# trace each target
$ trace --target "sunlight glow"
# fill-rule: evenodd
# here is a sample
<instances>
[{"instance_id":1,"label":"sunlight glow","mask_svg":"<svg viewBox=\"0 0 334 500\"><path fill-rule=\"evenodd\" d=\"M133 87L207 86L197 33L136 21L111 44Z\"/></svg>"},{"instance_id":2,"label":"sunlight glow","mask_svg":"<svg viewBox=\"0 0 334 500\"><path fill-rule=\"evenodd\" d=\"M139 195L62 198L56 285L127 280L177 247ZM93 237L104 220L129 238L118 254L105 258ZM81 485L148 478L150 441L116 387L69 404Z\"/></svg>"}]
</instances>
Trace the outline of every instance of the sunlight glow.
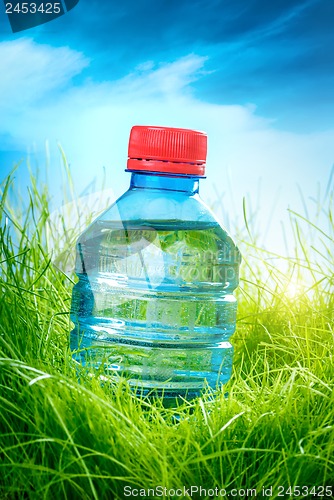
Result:
<instances>
[{"instance_id":1,"label":"sunlight glow","mask_svg":"<svg viewBox=\"0 0 334 500\"><path fill-rule=\"evenodd\" d=\"M293 299L293 298L297 298L299 296L305 291L304 287L300 282L300 281L297 282L296 280L292 280L287 283L285 290L285 293L287 297Z\"/></svg>"}]
</instances>

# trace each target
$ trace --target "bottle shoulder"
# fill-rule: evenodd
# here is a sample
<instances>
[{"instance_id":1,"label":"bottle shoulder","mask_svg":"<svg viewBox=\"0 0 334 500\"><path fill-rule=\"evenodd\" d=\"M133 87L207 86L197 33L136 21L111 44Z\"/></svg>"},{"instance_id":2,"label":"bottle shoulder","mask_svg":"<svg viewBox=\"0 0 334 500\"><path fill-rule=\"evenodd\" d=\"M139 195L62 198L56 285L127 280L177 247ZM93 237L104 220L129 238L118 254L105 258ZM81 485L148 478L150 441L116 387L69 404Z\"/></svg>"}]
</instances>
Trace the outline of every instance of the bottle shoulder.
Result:
<instances>
[{"instance_id":1,"label":"bottle shoulder","mask_svg":"<svg viewBox=\"0 0 334 500\"><path fill-rule=\"evenodd\" d=\"M188 195L182 192L155 190L130 189L122 195L89 226L79 238L78 243L86 241L114 228L127 227L133 229L146 226L161 230L168 230L173 227L182 230L198 230L215 228L216 236L231 248L235 248L237 253L240 253L228 232L212 211L205 203L198 194Z\"/></svg>"},{"instance_id":2,"label":"bottle shoulder","mask_svg":"<svg viewBox=\"0 0 334 500\"><path fill-rule=\"evenodd\" d=\"M126 192L108 209L98 218L101 221L145 220L179 220L195 222L217 222L214 216L197 193L190 196L182 192L157 190L132 189Z\"/></svg>"}]
</instances>

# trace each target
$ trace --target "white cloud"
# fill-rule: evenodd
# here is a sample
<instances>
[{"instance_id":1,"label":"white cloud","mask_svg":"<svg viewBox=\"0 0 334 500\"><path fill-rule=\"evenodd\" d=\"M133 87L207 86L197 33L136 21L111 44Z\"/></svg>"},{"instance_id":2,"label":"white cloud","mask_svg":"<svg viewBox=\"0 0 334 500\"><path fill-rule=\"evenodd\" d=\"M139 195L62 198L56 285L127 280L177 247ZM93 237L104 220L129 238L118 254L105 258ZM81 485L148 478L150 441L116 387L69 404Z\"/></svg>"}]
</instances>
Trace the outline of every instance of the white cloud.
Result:
<instances>
[{"instance_id":1,"label":"white cloud","mask_svg":"<svg viewBox=\"0 0 334 500\"><path fill-rule=\"evenodd\" d=\"M67 47L53 47L46 45L41 45L28 38L23 38L12 41L0 42L0 111L9 110L9 112L20 112L20 107L31 105L42 98L51 91L60 89L63 85L68 84L72 77L81 72L84 67L88 65L88 61L82 54Z\"/></svg>"},{"instance_id":2,"label":"white cloud","mask_svg":"<svg viewBox=\"0 0 334 500\"><path fill-rule=\"evenodd\" d=\"M207 58L192 54L171 63L161 64L156 67L154 64L144 65L137 67L135 72L129 75L117 82L116 87L119 93L128 99L130 95L143 94L146 98L163 97L170 100L176 97L180 97L180 93L184 92L189 84L197 80L200 75L203 71L203 66Z\"/></svg>"}]
</instances>

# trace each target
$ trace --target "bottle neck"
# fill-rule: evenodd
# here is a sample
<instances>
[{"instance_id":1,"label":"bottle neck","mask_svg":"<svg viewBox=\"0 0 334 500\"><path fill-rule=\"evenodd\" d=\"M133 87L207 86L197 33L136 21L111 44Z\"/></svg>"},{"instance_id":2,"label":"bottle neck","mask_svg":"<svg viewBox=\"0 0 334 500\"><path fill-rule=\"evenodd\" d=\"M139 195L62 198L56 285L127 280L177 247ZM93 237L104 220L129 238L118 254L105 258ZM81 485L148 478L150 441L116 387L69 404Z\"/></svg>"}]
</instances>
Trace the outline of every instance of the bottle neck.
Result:
<instances>
[{"instance_id":1,"label":"bottle neck","mask_svg":"<svg viewBox=\"0 0 334 500\"><path fill-rule=\"evenodd\" d=\"M199 193L199 177L185 175L179 176L172 174L164 174L149 172L140 172L132 172L130 185L130 189L153 189L182 192L189 195L194 195Z\"/></svg>"}]
</instances>

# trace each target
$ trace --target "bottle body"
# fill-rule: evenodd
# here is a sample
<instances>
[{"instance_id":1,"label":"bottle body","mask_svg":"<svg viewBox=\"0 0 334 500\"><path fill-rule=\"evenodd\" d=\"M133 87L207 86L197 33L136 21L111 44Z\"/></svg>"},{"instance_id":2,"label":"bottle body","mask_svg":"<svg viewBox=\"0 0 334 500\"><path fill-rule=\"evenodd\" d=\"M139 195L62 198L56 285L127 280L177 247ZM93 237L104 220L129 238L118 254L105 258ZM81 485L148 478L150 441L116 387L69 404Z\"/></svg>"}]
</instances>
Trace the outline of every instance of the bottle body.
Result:
<instances>
[{"instance_id":1,"label":"bottle body","mask_svg":"<svg viewBox=\"0 0 334 500\"><path fill-rule=\"evenodd\" d=\"M133 174L130 189L85 231L78 241L76 270L79 280L73 290L71 317L75 327L71 334L71 347L74 359L84 365L102 369L105 374L115 380L125 377L138 393L146 395L153 390L167 399L182 396L190 398L198 396L207 384L214 388L228 381L231 375L233 350L229 340L235 329L237 303L233 293L238 283L240 253L230 236L220 225L198 196L198 179L180 176L154 175L146 172Z\"/></svg>"}]
</instances>

